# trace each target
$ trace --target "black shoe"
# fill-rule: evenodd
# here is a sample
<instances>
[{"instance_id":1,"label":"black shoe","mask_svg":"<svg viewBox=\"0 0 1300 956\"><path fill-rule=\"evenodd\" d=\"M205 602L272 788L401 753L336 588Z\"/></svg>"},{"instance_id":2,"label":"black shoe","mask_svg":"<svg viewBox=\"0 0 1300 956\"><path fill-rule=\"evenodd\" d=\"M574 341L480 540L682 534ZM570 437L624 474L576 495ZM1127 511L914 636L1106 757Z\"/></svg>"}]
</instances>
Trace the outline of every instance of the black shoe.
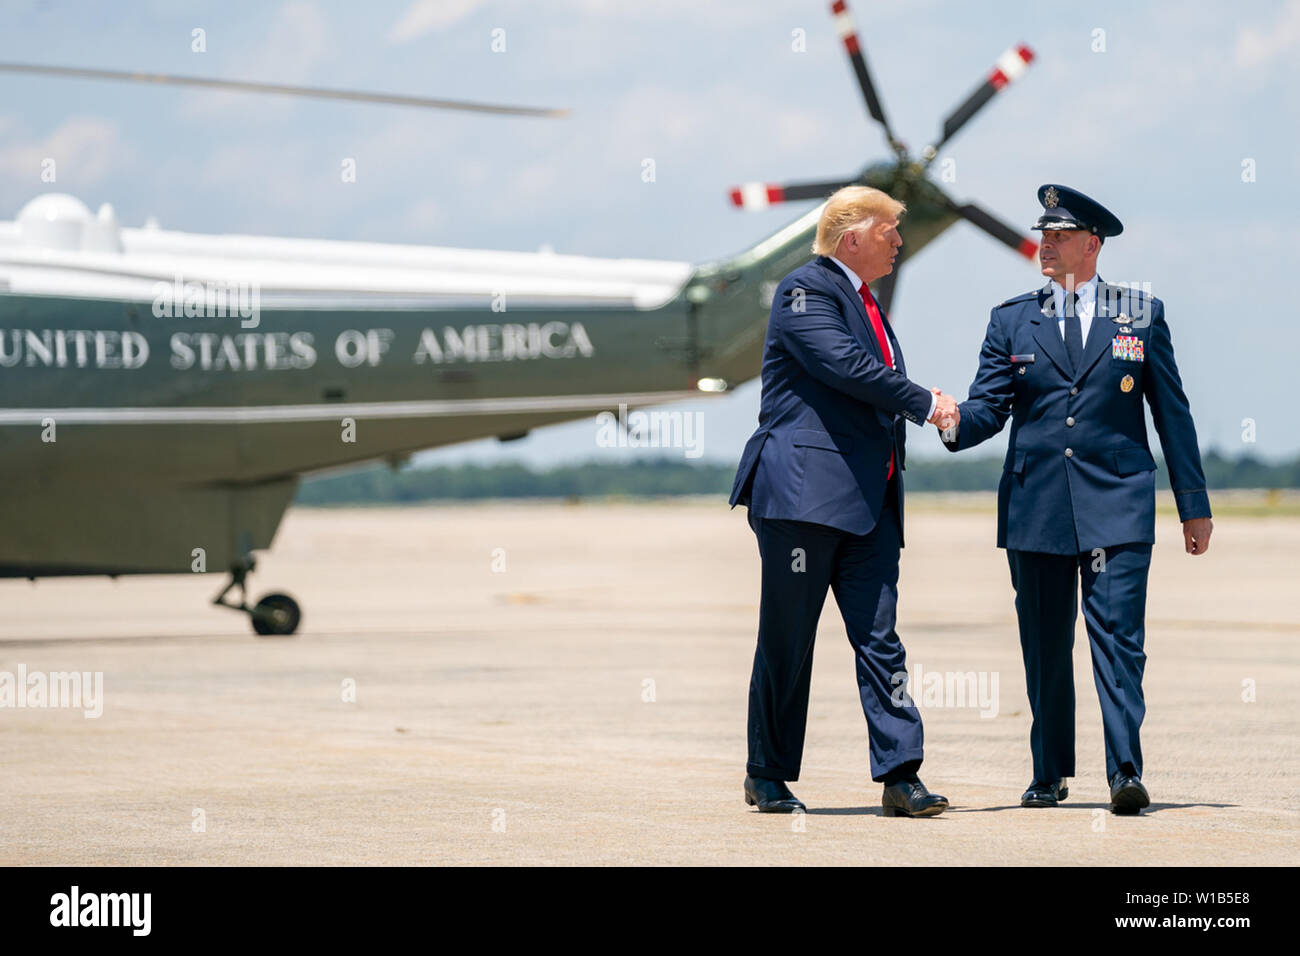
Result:
<instances>
[{"instance_id":1,"label":"black shoe","mask_svg":"<svg viewBox=\"0 0 1300 956\"><path fill-rule=\"evenodd\" d=\"M805 810L805 805L794 796L784 782L762 778L757 778L747 775L744 781L745 798L747 805L757 806L759 812L788 813Z\"/></svg>"},{"instance_id":2,"label":"black shoe","mask_svg":"<svg viewBox=\"0 0 1300 956\"><path fill-rule=\"evenodd\" d=\"M1053 807L1068 797L1068 787L1063 779L1046 785L1037 781L1032 782L1021 798L1021 806L1026 808Z\"/></svg>"},{"instance_id":3,"label":"black shoe","mask_svg":"<svg viewBox=\"0 0 1300 956\"><path fill-rule=\"evenodd\" d=\"M941 814L948 806L947 797L930 793L917 776L913 775L895 784L885 786L882 797L883 815L887 817L903 816L914 817L926 817Z\"/></svg>"},{"instance_id":4,"label":"black shoe","mask_svg":"<svg viewBox=\"0 0 1300 956\"><path fill-rule=\"evenodd\" d=\"M1118 815L1135 815L1150 804L1149 794L1137 775L1120 772L1112 779L1110 788L1111 800L1111 812Z\"/></svg>"}]
</instances>

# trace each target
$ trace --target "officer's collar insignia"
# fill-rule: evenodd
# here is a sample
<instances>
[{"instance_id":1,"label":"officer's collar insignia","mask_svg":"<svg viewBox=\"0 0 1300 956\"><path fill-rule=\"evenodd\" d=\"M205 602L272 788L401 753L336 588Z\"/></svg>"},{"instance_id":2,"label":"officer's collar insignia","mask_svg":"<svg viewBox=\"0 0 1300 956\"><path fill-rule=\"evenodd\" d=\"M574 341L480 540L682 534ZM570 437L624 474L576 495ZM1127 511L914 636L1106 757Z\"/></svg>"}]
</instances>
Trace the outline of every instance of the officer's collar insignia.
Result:
<instances>
[{"instance_id":1,"label":"officer's collar insignia","mask_svg":"<svg viewBox=\"0 0 1300 956\"><path fill-rule=\"evenodd\" d=\"M1059 194L1055 187L1049 187L1044 194L1044 205L1048 208L1056 208L1059 203Z\"/></svg>"}]
</instances>

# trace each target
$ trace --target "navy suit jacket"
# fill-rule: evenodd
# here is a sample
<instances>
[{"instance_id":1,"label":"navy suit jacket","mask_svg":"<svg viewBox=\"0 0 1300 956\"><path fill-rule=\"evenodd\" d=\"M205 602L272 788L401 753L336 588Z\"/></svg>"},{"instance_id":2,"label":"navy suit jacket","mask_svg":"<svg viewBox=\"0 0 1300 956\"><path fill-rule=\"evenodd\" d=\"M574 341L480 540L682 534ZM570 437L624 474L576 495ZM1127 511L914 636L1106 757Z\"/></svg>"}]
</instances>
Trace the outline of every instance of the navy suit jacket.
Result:
<instances>
[{"instance_id":1,"label":"navy suit jacket","mask_svg":"<svg viewBox=\"0 0 1300 956\"><path fill-rule=\"evenodd\" d=\"M729 504L745 504L756 517L805 521L832 527L857 535L873 531L883 506L891 452L895 453L899 484L899 515L902 519L901 471L904 463L904 419L923 424L931 405L932 393L906 378L902 352L888 321L884 323L894 353L895 369L887 365L860 298L844 271L828 257L820 256L788 273L774 292L762 364L762 395L758 428L744 448Z\"/></svg>"},{"instance_id":2,"label":"navy suit jacket","mask_svg":"<svg viewBox=\"0 0 1300 956\"><path fill-rule=\"evenodd\" d=\"M1162 445L1181 521L1211 515L1193 419L1181 383L1162 301L1139 291L1110 285L1098 279L1095 311L1078 372L1072 372L1058 323L1050 284L993 308L968 400L962 403L956 441L944 443L952 451L973 447L1001 430L1009 416L1013 422L999 490L998 547L1071 555L1125 543L1154 542L1155 504L1154 462L1148 442L1142 398L1146 398ZM1135 347L1123 348L1116 338L1141 342L1141 359Z\"/></svg>"}]
</instances>

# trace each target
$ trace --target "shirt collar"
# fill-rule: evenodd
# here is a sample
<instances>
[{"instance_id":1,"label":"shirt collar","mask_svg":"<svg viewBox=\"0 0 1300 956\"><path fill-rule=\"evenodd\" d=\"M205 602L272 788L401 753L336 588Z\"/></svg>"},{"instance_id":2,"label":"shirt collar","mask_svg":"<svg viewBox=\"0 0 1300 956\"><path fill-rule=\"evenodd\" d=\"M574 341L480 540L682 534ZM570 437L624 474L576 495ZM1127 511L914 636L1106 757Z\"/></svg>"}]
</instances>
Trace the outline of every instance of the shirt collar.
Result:
<instances>
[{"instance_id":1,"label":"shirt collar","mask_svg":"<svg viewBox=\"0 0 1300 956\"><path fill-rule=\"evenodd\" d=\"M1091 307L1095 302L1099 277L1095 273L1092 278L1082 284L1076 284L1075 290L1079 296L1078 302L1081 309ZM1064 315L1064 297L1068 291L1054 279L1049 281L1059 317Z\"/></svg>"},{"instance_id":2,"label":"shirt collar","mask_svg":"<svg viewBox=\"0 0 1300 956\"><path fill-rule=\"evenodd\" d=\"M860 290L863 282L847 265L833 256L828 256L846 275L852 284L855 291Z\"/></svg>"}]
</instances>

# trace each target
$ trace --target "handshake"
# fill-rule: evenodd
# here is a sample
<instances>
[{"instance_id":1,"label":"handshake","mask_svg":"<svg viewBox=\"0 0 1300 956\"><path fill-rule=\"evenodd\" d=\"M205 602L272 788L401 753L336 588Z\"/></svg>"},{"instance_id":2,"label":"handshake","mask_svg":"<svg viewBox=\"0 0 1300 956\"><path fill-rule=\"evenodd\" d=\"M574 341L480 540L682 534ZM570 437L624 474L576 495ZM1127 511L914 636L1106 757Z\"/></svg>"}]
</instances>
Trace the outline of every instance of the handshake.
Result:
<instances>
[{"instance_id":1,"label":"handshake","mask_svg":"<svg viewBox=\"0 0 1300 956\"><path fill-rule=\"evenodd\" d=\"M934 414L927 420L938 427L940 431L945 433L943 437L947 440L951 437L949 433L954 434L960 420L960 413L955 399L938 388L931 388L932 393L937 396Z\"/></svg>"}]
</instances>

